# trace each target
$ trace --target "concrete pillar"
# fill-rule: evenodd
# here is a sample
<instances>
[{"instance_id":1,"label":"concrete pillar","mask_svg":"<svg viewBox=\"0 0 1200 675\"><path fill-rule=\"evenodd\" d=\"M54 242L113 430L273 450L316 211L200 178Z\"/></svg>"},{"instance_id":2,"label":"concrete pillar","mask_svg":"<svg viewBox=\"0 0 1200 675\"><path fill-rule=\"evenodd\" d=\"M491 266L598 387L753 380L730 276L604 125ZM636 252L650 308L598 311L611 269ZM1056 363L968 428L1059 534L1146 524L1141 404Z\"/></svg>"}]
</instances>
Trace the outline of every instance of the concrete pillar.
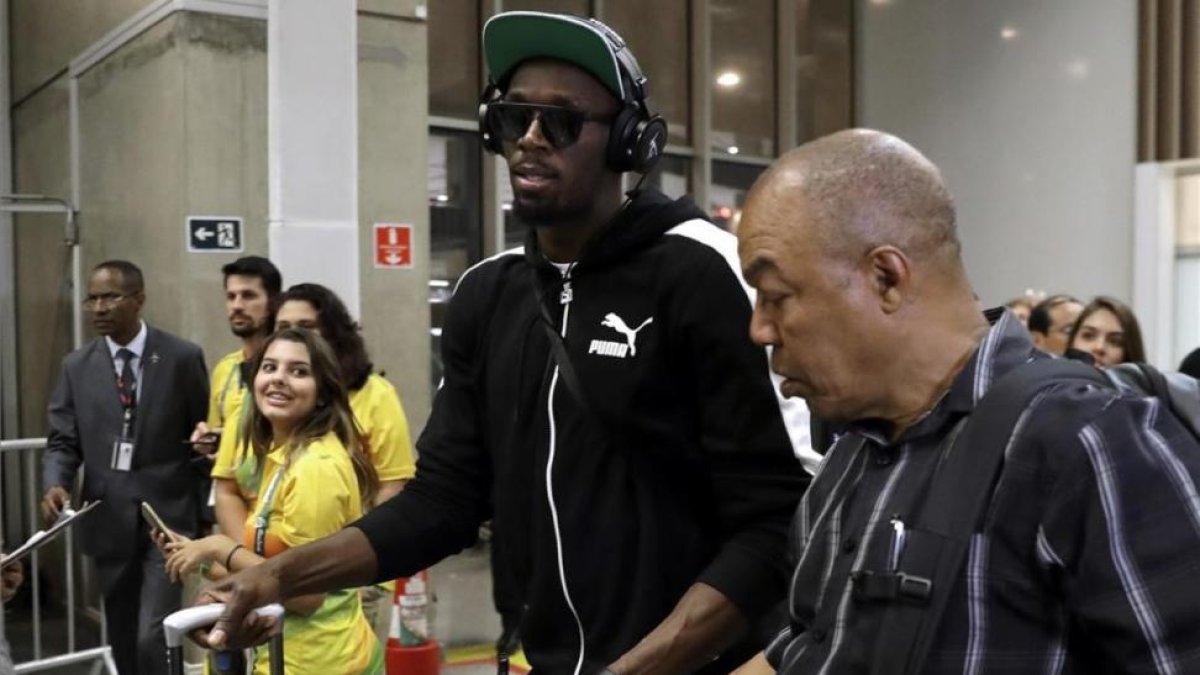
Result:
<instances>
[{"instance_id":1,"label":"concrete pillar","mask_svg":"<svg viewBox=\"0 0 1200 675\"><path fill-rule=\"evenodd\" d=\"M268 23L268 96L270 220L269 235L271 257L287 279L321 282L339 294L355 317L359 315L359 284L357 222L358 131L357 126L356 9L354 0L270 0Z\"/></svg>"},{"instance_id":2,"label":"concrete pillar","mask_svg":"<svg viewBox=\"0 0 1200 675\"><path fill-rule=\"evenodd\" d=\"M10 214L0 212L0 439L16 436L16 396L17 392L16 371L16 348L15 285L12 221ZM0 49L0 196L12 193L12 168L10 82L9 49ZM8 3L0 0L0 35L8 36Z\"/></svg>"},{"instance_id":3,"label":"concrete pillar","mask_svg":"<svg viewBox=\"0 0 1200 675\"><path fill-rule=\"evenodd\" d=\"M359 0L358 39L358 78L359 170L358 181L362 316L363 331L375 366L386 374L401 395L414 439L422 428L430 405L432 386L430 379L431 338L428 297L430 228L427 189L427 27L419 4L410 0ZM412 225L412 268L385 269L374 267L373 225L380 222Z\"/></svg>"}]
</instances>

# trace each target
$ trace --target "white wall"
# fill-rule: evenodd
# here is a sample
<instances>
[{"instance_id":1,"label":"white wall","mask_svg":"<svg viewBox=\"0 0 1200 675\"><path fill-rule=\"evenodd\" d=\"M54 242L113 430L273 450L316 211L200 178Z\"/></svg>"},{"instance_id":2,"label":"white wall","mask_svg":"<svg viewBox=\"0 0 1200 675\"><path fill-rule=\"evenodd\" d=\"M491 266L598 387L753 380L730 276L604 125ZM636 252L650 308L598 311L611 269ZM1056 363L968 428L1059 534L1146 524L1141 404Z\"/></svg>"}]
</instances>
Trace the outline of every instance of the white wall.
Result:
<instances>
[{"instance_id":1,"label":"white wall","mask_svg":"<svg viewBox=\"0 0 1200 675\"><path fill-rule=\"evenodd\" d=\"M967 268L984 304L996 305L1029 287L1084 296L1105 293L1129 300L1132 292L1133 172L1136 148L1137 2L1123 0L856 0L859 20L857 38L857 124L896 133L920 149L941 167L956 199Z\"/></svg>"}]
</instances>

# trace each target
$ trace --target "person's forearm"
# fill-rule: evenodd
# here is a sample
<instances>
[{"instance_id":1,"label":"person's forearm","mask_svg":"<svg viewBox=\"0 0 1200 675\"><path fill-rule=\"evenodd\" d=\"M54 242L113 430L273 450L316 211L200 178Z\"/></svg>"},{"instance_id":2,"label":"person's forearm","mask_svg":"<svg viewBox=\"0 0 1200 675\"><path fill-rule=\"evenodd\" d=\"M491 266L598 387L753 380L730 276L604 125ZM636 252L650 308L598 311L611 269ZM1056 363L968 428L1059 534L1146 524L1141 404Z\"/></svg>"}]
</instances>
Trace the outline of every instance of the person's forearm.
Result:
<instances>
[{"instance_id":1,"label":"person's forearm","mask_svg":"<svg viewBox=\"0 0 1200 675\"><path fill-rule=\"evenodd\" d=\"M267 559L260 556L243 546L238 546L231 541L223 543L230 552L223 560L229 563L229 568L222 567L227 573L235 573L244 569L265 563ZM291 597L283 602L284 607L289 611L302 616L310 616L324 603L325 593L315 593Z\"/></svg>"},{"instance_id":2,"label":"person's forearm","mask_svg":"<svg viewBox=\"0 0 1200 675\"><path fill-rule=\"evenodd\" d=\"M377 567L376 555L365 534L357 528L348 527L330 536L309 544L289 550L263 563L279 581L280 594L285 600L308 594L326 593L341 589L367 585L373 582Z\"/></svg>"},{"instance_id":3,"label":"person's forearm","mask_svg":"<svg viewBox=\"0 0 1200 675\"><path fill-rule=\"evenodd\" d=\"M633 648L610 666L611 670L620 675L670 675L692 672L713 660L740 638L747 628L747 622L740 610L724 595L712 587L701 583L696 583L685 593L669 616Z\"/></svg>"},{"instance_id":4,"label":"person's forearm","mask_svg":"<svg viewBox=\"0 0 1200 675\"><path fill-rule=\"evenodd\" d=\"M239 492L235 481L230 479L214 478L214 512L222 533L237 541L241 541L248 513L245 502Z\"/></svg>"}]
</instances>

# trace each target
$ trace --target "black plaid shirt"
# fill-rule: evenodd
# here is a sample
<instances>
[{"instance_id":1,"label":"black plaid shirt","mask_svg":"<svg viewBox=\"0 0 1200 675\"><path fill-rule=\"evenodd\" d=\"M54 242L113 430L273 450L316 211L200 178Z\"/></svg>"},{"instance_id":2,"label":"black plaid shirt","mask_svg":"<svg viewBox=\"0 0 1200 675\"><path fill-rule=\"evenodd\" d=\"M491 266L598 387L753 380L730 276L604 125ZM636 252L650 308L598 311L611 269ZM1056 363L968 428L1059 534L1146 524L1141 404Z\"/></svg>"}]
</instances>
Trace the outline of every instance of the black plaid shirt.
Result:
<instances>
[{"instance_id":1,"label":"black plaid shirt","mask_svg":"<svg viewBox=\"0 0 1200 675\"><path fill-rule=\"evenodd\" d=\"M926 664L926 673L1200 673L1200 445L1157 399L1123 395L1109 389L1074 383L1053 386L1033 401L1016 426L982 532L973 537L964 573L953 591ZM832 447L799 508L793 527L793 544L799 558L790 590L791 622L768 647L767 658L781 674L868 672L886 603L859 604L849 582L852 571L884 569L891 551L892 518L912 510L940 457L950 449L955 432L998 376L1036 356L1027 334L1009 313L989 315L995 321L978 350L931 413L893 443L869 424L854 427Z\"/></svg>"}]
</instances>

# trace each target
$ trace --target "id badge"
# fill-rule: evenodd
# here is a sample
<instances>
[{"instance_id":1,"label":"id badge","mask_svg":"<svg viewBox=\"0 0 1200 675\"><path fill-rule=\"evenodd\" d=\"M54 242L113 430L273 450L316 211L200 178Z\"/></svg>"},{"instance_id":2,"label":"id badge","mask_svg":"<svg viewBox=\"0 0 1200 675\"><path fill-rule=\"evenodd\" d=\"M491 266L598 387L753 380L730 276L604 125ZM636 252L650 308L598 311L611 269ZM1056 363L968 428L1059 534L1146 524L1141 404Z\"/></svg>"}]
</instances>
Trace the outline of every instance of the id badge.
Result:
<instances>
[{"instance_id":1,"label":"id badge","mask_svg":"<svg viewBox=\"0 0 1200 675\"><path fill-rule=\"evenodd\" d=\"M133 438L119 437L114 441L112 456L112 461L111 468L116 471L127 472L132 470L132 462L135 444Z\"/></svg>"}]
</instances>

